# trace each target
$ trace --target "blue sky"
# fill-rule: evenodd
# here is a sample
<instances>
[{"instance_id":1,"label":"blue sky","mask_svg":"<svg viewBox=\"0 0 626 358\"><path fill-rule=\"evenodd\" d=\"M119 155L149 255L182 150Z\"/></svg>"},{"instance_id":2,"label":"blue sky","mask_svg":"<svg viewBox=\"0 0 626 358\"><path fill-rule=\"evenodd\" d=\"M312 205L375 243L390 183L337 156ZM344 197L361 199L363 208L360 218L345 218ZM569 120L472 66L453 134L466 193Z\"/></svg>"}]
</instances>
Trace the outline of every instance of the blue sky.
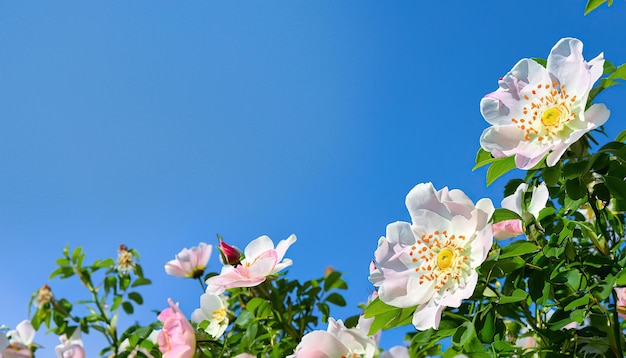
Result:
<instances>
[{"instance_id":1,"label":"blue sky","mask_svg":"<svg viewBox=\"0 0 626 358\"><path fill-rule=\"evenodd\" d=\"M497 88L497 81L522 57L544 57L562 36L582 39L587 60L601 52L617 65L626 62L625 3L618 2L583 16L585 1L554 0L454 2L382 1L74 1L10 1L0 2L0 253L0 323L13 327L26 317L29 295L44 283L50 283L54 293L74 301L85 297L74 281L47 280L64 245L83 246L89 261L115 255L121 242L140 251L144 271L154 284L142 290L146 304L129 320L147 323L154 319L152 310L165 308L168 296L179 302L187 315L199 305L199 284L165 275L162 265L182 249L203 242L216 244L216 232L240 248L264 233L277 242L293 233L299 238L286 255L295 262L288 275L303 281L322 275L327 265L344 272L350 288L347 308L335 310L333 316L340 319L356 314L372 289L367 279L369 262L387 223L409 219L403 200L415 184L432 181L437 189L447 186L465 191L474 201L489 196L499 207L504 179L486 188L483 170L471 171L481 132L487 127L478 110L481 97ZM597 98L613 111L605 127L611 139L622 129L624 88L612 88ZM35 341L46 347L39 356L51 356L58 339L39 331ZM383 333L382 346L387 348L401 343L402 332ZM99 339L87 336L88 351L98 352ZM219 271L219 261L214 252L208 269Z\"/></svg>"}]
</instances>

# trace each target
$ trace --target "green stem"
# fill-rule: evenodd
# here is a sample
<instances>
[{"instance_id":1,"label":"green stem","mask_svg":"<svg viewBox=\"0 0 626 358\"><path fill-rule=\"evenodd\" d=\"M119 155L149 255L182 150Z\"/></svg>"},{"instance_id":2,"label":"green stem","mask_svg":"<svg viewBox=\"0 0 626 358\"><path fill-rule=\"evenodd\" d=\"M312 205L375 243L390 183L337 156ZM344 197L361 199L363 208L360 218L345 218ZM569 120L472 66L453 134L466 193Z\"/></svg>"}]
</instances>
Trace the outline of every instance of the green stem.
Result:
<instances>
[{"instance_id":1,"label":"green stem","mask_svg":"<svg viewBox=\"0 0 626 358\"><path fill-rule=\"evenodd\" d=\"M199 281L203 294L206 290L206 289L204 285L204 283L202 279L203 278L198 277L198 281Z\"/></svg>"}]
</instances>

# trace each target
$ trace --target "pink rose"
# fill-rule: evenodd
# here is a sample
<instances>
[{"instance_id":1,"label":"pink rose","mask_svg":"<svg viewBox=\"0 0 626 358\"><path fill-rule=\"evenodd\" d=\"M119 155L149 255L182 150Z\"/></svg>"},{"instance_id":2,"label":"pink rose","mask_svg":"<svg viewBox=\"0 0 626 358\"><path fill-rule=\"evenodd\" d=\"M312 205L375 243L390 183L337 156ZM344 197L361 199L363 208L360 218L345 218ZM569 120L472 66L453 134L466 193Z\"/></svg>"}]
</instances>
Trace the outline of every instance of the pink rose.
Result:
<instances>
[{"instance_id":1,"label":"pink rose","mask_svg":"<svg viewBox=\"0 0 626 358\"><path fill-rule=\"evenodd\" d=\"M498 222L493 224L492 228L495 240L502 240L514 237L523 234L522 222L518 219L511 219Z\"/></svg>"},{"instance_id":2,"label":"pink rose","mask_svg":"<svg viewBox=\"0 0 626 358\"><path fill-rule=\"evenodd\" d=\"M171 298L168 301L170 307L165 309L158 315L158 319L163 322L163 327L159 334L158 339L159 350L163 353L163 358L192 358L194 354L196 344L195 331L176 303L175 305Z\"/></svg>"}]
</instances>

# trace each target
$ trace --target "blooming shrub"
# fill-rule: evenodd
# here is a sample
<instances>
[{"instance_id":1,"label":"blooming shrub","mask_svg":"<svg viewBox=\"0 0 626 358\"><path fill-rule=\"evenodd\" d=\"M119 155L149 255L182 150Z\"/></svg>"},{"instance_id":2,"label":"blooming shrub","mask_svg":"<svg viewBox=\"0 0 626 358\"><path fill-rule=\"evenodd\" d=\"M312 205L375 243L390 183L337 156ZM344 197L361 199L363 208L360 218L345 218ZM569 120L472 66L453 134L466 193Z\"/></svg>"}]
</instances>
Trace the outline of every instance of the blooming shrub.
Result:
<instances>
[{"instance_id":1,"label":"blooming shrub","mask_svg":"<svg viewBox=\"0 0 626 358\"><path fill-rule=\"evenodd\" d=\"M200 281L199 304L188 319L171 299L153 322L133 325L120 332L117 324L120 313L131 313L144 301L138 290L152 281L145 277L136 250L120 244L116 260L108 258L87 263L81 248L65 247L50 278L77 279L91 297L73 302L56 294L47 283L32 295L30 319L18 324L14 330L0 329L0 357L31 357L39 350L33 335L43 326L60 337L61 344L55 348L59 357L82 357L86 352L79 334L103 334L107 343L100 355L112 357L399 357L593 356L622 357L626 351L626 251L625 247L626 171L626 130L603 145L592 146L610 114L605 105L592 103L598 93L626 78L624 65L615 67L601 55L585 62L580 39L566 38L558 41L546 59L522 59L498 82L499 87L480 101L481 113L490 125L482 134L475 168L487 166L487 186L516 167L523 175L506 183L501 208L495 208L489 198L472 201L461 189L436 188L430 183L417 184L407 195L405 203L412 222L391 222L377 244L371 239L373 258L369 277L374 291L369 300L345 320L333 319L330 308L347 305L341 293L347 286L340 272L330 270L320 277L302 281L288 278L287 268L294 263L284 255L296 241L294 234L275 245L267 235L253 240L242 251L220 240L218 249L223 266L219 273L204 273L213 246L204 243L181 251L164 266L166 274ZM414 328L406 336L406 342L385 352L378 347L379 337L388 329L405 326ZM87 307L88 315L76 314L75 306Z\"/></svg>"}]
</instances>

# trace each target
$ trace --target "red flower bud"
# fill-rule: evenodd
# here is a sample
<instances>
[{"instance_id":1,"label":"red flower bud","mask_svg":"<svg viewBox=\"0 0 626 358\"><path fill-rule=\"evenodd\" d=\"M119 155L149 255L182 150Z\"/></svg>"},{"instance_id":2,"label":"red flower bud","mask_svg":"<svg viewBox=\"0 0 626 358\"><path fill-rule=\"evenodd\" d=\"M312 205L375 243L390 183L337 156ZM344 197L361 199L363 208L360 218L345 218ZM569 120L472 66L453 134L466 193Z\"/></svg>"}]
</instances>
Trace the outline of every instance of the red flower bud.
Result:
<instances>
[{"instance_id":1,"label":"red flower bud","mask_svg":"<svg viewBox=\"0 0 626 358\"><path fill-rule=\"evenodd\" d=\"M243 257L241 250L233 246L227 245L220 236L219 241L220 244L218 248L220 253L221 259L224 264L229 264L235 266L239 265Z\"/></svg>"}]
</instances>

